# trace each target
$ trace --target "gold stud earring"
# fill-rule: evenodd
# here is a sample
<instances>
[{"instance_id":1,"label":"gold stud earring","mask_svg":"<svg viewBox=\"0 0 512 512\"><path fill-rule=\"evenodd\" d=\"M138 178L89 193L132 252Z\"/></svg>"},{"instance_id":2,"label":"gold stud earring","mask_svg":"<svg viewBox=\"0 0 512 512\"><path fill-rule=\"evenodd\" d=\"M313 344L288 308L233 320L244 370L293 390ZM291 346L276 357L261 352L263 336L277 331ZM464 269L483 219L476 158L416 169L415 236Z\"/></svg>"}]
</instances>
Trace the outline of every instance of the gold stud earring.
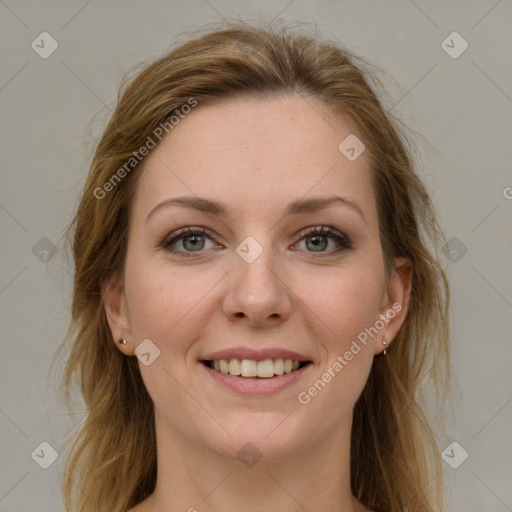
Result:
<instances>
[{"instance_id":1,"label":"gold stud earring","mask_svg":"<svg viewBox=\"0 0 512 512\"><path fill-rule=\"evenodd\" d=\"M126 345L127 343L126 339L122 338L117 342L122 345Z\"/></svg>"}]
</instances>

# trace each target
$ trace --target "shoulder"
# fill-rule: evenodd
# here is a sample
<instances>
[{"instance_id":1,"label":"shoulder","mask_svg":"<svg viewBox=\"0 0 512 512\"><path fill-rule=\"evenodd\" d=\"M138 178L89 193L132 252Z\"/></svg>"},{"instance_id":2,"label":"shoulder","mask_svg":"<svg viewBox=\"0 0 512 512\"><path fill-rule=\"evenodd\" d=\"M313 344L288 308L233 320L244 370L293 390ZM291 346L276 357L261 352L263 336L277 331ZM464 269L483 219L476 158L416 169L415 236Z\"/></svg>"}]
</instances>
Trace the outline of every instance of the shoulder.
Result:
<instances>
[{"instance_id":1,"label":"shoulder","mask_svg":"<svg viewBox=\"0 0 512 512\"><path fill-rule=\"evenodd\" d=\"M147 499L142 502L127 510L126 512L151 512L151 507Z\"/></svg>"}]
</instances>

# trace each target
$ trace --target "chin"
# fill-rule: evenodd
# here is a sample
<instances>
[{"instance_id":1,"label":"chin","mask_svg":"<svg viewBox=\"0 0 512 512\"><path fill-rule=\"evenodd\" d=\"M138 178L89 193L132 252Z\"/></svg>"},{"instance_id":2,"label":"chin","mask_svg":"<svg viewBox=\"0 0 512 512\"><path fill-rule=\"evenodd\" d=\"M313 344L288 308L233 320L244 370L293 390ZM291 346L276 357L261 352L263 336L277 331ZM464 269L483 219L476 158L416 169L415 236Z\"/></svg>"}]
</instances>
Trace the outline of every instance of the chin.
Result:
<instances>
[{"instance_id":1,"label":"chin","mask_svg":"<svg viewBox=\"0 0 512 512\"><path fill-rule=\"evenodd\" d=\"M305 425L301 425L292 417L294 413L287 417L287 414L263 413L246 413L241 417L229 422L223 422L223 426L232 436L222 430L222 435L216 437L215 443L211 438L204 439L205 443L220 456L237 459L244 463L245 457L261 459L262 462L281 459L291 455L311 440L312 431L305 429Z\"/></svg>"}]
</instances>

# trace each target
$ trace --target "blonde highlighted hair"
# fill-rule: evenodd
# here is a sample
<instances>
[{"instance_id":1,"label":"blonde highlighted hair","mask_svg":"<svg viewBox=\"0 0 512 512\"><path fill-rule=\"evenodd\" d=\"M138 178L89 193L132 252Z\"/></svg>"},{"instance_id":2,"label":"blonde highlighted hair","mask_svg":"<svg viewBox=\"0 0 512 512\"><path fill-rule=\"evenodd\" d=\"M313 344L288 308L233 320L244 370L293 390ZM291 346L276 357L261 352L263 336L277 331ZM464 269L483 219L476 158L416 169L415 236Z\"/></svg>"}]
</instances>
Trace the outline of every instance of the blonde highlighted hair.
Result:
<instances>
[{"instance_id":1,"label":"blonde highlighted hair","mask_svg":"<svg viewBox=\"0 0 512 512\"><path fill-rule=\"evenodd\" d=\"M225 22L203 35L187 40L137 73L120 94L116 108L98 143L78 208L66 234L75 261L71 325L59 351L67 351L62 386L67 405L76 386L87 407L85 420L74 435L64 474L63 491L66 512L124 512L152 494L156 483L156 444L152 401L142 381L136 357L126 357L114 346L100 292L107 279L122 277L127 245L129 209L143 164L135 166L100 200L97 192L146 142L156 129L193 97L200 105L235 97L300 95L304 98L318 101L350 122L370 156L373 186L378 208L380 236L388 276L395 257L406 257L412 262L412 288L408 314L386 356L375 357L367 383L354 408L351 448L351 485L354 496L367 507L377 512L431 512L443 510L444 481L438 446L423 403L423 390L434 389L441 405L447 395L449 379L449 285L437 249L445 240L428 192L414 168L409 141L399 121L384 109L371 83L379 83L355 56L336 44L310 36L280 21L255 25L243 21Z\"/></svg>"}]
</instances>

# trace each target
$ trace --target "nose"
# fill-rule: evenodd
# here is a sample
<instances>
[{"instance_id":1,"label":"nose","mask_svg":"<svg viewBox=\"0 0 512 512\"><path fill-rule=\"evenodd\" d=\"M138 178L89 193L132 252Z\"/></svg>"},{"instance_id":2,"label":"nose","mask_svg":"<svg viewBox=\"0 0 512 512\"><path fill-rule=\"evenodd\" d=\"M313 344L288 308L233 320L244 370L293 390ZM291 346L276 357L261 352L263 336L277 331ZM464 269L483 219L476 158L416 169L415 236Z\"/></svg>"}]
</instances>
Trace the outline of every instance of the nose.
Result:
<instances>
[{"instance_id":1,"label":"nose","mask_svg":"<svg viewBox=\"0 0 512 512\"><path fill-rule=\"evenodd\" d=\"M235 258L234 267L227 277L223 303L223 312L229 320L235 322L245 322L251 327L266 327L277 326L290 317L293 294L282 269L281 271L269 251L265 250L255 261L248 263L236 254Z\"/></svg>"}]
</instances>

